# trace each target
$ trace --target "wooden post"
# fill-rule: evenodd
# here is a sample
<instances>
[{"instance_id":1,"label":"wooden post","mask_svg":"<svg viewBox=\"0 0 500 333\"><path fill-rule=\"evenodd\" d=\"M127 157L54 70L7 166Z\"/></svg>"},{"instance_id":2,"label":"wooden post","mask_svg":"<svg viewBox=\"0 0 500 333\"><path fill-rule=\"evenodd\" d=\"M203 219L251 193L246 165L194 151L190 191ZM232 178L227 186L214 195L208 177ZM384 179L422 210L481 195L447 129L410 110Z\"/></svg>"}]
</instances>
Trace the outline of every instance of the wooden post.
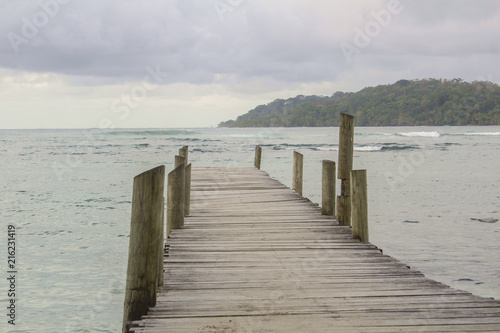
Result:
<instances>
[{"instance_id":1,"label":"wooden post","mask_svg":"<svg viewBox=\"0 0 500 333\"><path fill-rule=\"evenodd\" d=\"M159 287L163 286L164 280L163 269L164 271L164 263L165 245L165 241L164 237L165 233L165 197L163 197L162 201L161 232L161 249L159 252L159 259L158 280L158 287Z\"/></svg>"},{"instance_id":2,"label":"wooden post","mask_svg":"<svg viewBox=\"0 0 500 333\"><path fill-rule=\"evenodd\" d=\"M338 172L338 177L341 181L341 193L337 202L337 219L340 225L346 226L351 225L351 211L349 195L350 197L350 171L352 170L353 160L354 138L354 116L349 115L344 113L340 113L339 147Z\"/></svg>"},{"instance_id":3,"label":"wooden post","mask_svg":"<svg viewBox=\"0 0 500 333\"><path fill-rule=\"evenodd\" d=\"M351 203L352 215L353 237L354 239L358 239L362 242L369 242L368 221L367 187L367 174L366 170L353 170L351 173Z\"/></svg>"},{"instance_id":4,"label":"wooden post","mask_svg":"<svg viewBox=\"0 0 500 333\"><path fill-rule=\"evenodd\" d=\"M179 149L179 156L181 156L185 157L185 162L186 166L188 163L188 146L183 146L183 147Z\"/></svg>"},{"instance_id":5,"label":"wooden post","mask_svg":"<svg viewBox=\"0 0 500 333\"><path fill-rule=\"evenodd\" d=\"M122 331L127 332L131 321L139 319L143 315L147 313L149 307L155 306L158 286L159 254L161 250L163 239L161 235L162 225L162 214L165 174L165 166L159 166L135 177L133 185L132 206L127 274Z\"/></svg>"},{"instance_id":6,"label":"wooden post","mask_svg":"<svg viewBox=\"0 0 500 333\"><path fill-rule=\"evenodd\" d=\"M293 190L297 193L302 196L303 174L303 155L295 151L294 150L293 157L293 177L292 190Z\"/></svg>"},{"instance_id":7,"label":"wooden post","mask_svg":"<svg viewBox=\"0 0 500 333\"><path fill-rule=\"evenodd\" d=\"M186 157L178 155L175 156L174 168L177 168L179 165L184 164L185 164L186 160Z\"/></svg>"},{"instance_id":8,"label":"wooden post","mask_svg":"<svg viewBox=\"0 0 500 333\"><path fill-rule=\"evenodd\" d=\"M184 212L185 216L188 216L190 213L190 199L191 179L191 163L186 166L185 171L185 193Z\"/></svg>"},{"instance_id":9,"label":"wooden post","mask_svg":"<svg viewBox=\"0 0 500 333\"><path fill-rule=\"evenodd\" d=\"M185 169L184 164L181 164L168 174L167 197L167 237L169 236L172 229L179 229L184 225L185 195Z\"/></svg>"},{"instance_id":10,"label":"wooden post","mask_svg":"<svg viewBox=\"0 0 500 333\"><path fill-rule=\"evenodd\" d=\"M186 160L187 162L187 156L177 155L175 157L174 168L176 168L181 165L183 165L187 168ZM187 173L185 171L184 175L184 179L185 185L184 190L185 196L187 196L186 191L188 190L186 186L187 182L186 177ZM179 149L180 154L181 152L187 154L187 146L182 147L184 148ZM186 201L184 198L184 214L187 215L186 212ZM190 168L189 171L191 170ZM190 197L190 192L189 195Z\"/></svg>"},{"instance_id":11,"label":"wooden post","mask_svg":"<svg viewBox=\"0 0 500 333\"><path fill-rule=\"evenodd\" d=\"M261 165L261 161L262 149L260 146L256 146L255 148L255 152L254 165L256 168L260 170Z\"/></svg>"},{"instance_id":12,"label":"wooden post","mask_svg":"<svg viewBox=\"0 0 500 333\"><path fill-rule=\"evenodd\" d=\"M322 215L334 216L335 214L336 186L336 166L335 162L327 160L323 160L322 163Z\"/></svg>"}]
</instances>

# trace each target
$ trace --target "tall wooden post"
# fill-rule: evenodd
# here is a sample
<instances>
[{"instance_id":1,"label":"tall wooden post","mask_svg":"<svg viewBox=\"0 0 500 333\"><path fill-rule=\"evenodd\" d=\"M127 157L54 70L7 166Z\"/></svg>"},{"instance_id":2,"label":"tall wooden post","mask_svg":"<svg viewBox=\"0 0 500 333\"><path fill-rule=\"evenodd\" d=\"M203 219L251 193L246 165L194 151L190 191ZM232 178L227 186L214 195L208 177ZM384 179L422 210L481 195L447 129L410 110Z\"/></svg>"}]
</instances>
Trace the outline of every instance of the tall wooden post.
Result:
<instances>
[{"instance_id":1,"label":"tall wooden post","mask_svg":"<svg viewBox=\"0 0 500 333\"><path fill-rule=\"evenodd\" d=\"M183 147L179 149L179 156L181 156L185 157L185 162L186 166L188 163L188 146L183 146Z\"/></svg>"},{"instance_id":2,"label":"tall wooden post","mask_svg":"<svg viewBox=\"0 0 500 333\"><path fill-rule=\"evenodd\" d=\"M187 165L185 164L186 160L186 157L184 156L176 155L175 158L174 164L174 168L176 168L180 165L182 164Z\"/></svg>"},{"instance_id":3,"label":"tall wooden post","mask_svg":"<svg viewBox=\"0 0 500 333\"><path fill-rule=\"evenodd\" d=\"M187 163L186 165L187 158L186 156L180 155L176 155L175 157L174 168L176 168L181 165L184 165L184 167L187 168ZM188 170L186 169L186 170L183 177L184 177L184 183L185 181L184 190L184 195L187 196L188 194L187 195L188 188L186 187L187 183L187 178L186 180ZM187 154L187 146L185 146L179 150L180 153ZM186 199L184 199L184 214L187 215L186 213ZM192 168L189 168L189 173L191 169ZM190 193L189 191L189 195L190 197Z\"/></svg>"},{"instance_id":4,"label":"tall wooden post","mask_svg":"<svg viewBox=\"0 0 500 333\"><path fill-rule=\"evenodd\" d=\"M295 151L293 153L293 176L292 189L297 193L302 196L303 192L302 193L303 177L303 155Z\"/></svg>"},{"instance_id":5,"label":"tall wooden post","mask_svg":"<svg viewBox=\"0 0 500 333\"><path fill-rule=\"evenodd\" d=\"M362 242L369 242L368 221L367 187L367 174L366 170L353 170L351 173L351 201L353 234L353 238L358 239Z\"/></svg>"},{"instance_id":6,"label":"tall wooden post","mask_svg":"<svg viewBox=\"0 0 500 333\"><path fill-rule=\"evenodd\" d=\"M168 174L167 197L167 228L166 235L169 236L172 229L179 229L184 225L185 183L185 169L184 164L181 164Z\"/></svg>"},{"instance_id":7,"label":"tall wooden post","mask_svg":"<svg viewBox=\"0 0 500 333\"><path fill-rule=\"evenodd\" d=\"M255 152L254 165L256 168L260 170L261 165L261 161L262 149L260 146L256 146L255 148Z\"/></svg>"},{"instance_id":8,"label":"tall wooden post","mask_svg":"<svg viewBox=\"0 0 500 333\"><path fill-rule=\"evenodd\" d=\"M344 113L340 113L339 147L338 170L338 177L341 181L341 193L337 202L337 219L340 225L346 226L351 225L351 218L350 189L350 172L352 169L353 161L354 139L354 116L349 115Z\"/></svg>"},{"instance_id":9,"label":"tall wooden post","mask_svg":"<svg viewBox=\"0 0 500 333\"><path fill-rule=\"evenodd\" d=\"M147 313L149 307L155 306L157 289L158 289L159 253L162 249L163 242L162 231L163 227L162 218L163 199L164 195L165 167L159 166L135 177L133 185L132 206L127 274L122 331L128 332L129 322L139 319L143 315Z\"/></svg>"},{"instance_id":10,"label":"tall wooden post","mask_svg":"<svg viewBox=\"0 0 500 333\"><path fill-rule=\"evenodd\" d=\"M184 164L186 169L185 172L185 185L184 189L185 193L184 208L184 212L185 216L189 215L190 209L190 196L191 174L191 164L187 165L188 155L188 146L185 146L179 149L179 155L175 155L175 161L174 166L176 169L179 165Z\"/></svg>"},{"instance_id":11,"label":"tall wooden post","mask_svg":"<svg viewBox=\"0 0 500 333\"><path fill-rule=\"evenodd\" d=\"M185 197L184 208L185 206L184 213L187 217L190 213L190 205L191 175L191 163L185 167Z\"/></svg>"},{"instance_id":12,"label":"tall wooden post","mask_svg":"<svg viewBox=\"0 0 500 333\"><path fill-rule=\"evenodd\" d=\"M166 226L165 219L165 197L163 197L162 202L161 231L161 248L159 252L159 258L158 279L158 287L159 287L163 286L164 282L164 277L163 273L164 267L165 242L165 224Z\"/></svg>"},{"instance_id":13,"label":"tall wooden post","mask_svg":"<svg viewBox=\"0 0 500 333\"><path fill-rule=\"evenodd\" d=\"M323 160L322 163L322 215L334 216L335 214L336 186L336 166L335 162L327 160Z\"/></svg>"}]
</instances>

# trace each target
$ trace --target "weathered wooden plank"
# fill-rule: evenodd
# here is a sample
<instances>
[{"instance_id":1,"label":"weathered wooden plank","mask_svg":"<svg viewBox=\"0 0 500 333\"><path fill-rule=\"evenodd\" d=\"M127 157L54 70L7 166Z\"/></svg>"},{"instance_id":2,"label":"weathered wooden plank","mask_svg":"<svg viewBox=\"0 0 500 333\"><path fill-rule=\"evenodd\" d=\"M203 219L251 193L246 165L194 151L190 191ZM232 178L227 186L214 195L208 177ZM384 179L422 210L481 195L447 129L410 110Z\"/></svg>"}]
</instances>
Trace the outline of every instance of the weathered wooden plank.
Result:
<instances>
[{"instance_id":1,"label":"weathered wooden plank","mask_svg":"<svg viewBox=\"0 0 500 333\"><path fill-rule=\"evenodd\" d=\"M426 278L421 273L386 255L374 245L352 240L352 228L340 225L330 216L321 215L321 209L255 168L192 168L191 216L186 217L184 228L171 231L164 257L164 284L158 292L158 302L141 321L135 321L134 332L357 332L500 332L500 302L472 295Z\"/></svg>"}]
</instances>

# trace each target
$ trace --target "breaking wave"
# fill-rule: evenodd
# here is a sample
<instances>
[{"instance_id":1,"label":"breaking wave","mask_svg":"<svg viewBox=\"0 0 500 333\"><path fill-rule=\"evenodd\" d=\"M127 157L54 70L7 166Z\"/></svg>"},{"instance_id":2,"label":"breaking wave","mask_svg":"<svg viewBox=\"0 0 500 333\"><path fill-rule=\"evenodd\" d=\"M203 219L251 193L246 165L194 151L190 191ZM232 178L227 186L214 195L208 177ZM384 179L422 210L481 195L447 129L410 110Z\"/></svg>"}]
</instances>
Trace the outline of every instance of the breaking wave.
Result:
<instances>
[{"instance_id":1,"label":"breaking wave","mask_svg":"<svg viewBox=\"0 0 500 333\"><path fill-rule=\"evenodd\" d=\"M398 133L396 134L400 136L411 137L439 137L441 136L440 133L439 133L435 131L430 131L432 132L404 132Z\"/></svg>"}]
</instances>

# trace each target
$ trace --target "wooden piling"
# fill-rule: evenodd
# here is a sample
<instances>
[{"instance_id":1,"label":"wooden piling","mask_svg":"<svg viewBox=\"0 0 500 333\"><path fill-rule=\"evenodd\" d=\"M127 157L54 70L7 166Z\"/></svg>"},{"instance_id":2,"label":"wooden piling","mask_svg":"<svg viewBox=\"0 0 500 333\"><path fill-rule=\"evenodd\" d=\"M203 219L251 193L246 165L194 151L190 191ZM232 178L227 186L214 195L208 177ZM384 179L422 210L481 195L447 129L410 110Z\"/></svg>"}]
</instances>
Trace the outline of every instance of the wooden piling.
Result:
<instances>
[{"instance_id":1,"label":"wooden piling","mask_svg":"<svg viewBox=\"0 0 500 333\"><path fill-rule=\"evenodd\" d=\"M162 249L163 242L162 231L163 227L162 214L164 192L165 170L164 165L142 173L134 178L133 187L131 221L130 229L129 250L122 331L127 333L130 321L139 319L143 315L147 313L148 309L156 304L156 295L158 287L159 253Z\"/></svg>"},{"instance_id":2,"label":"wooden piling","mask_svg":"<svg viewBox=\"0 0 500 333\"><path fill-rule=\"evenodd\" d=\"M362 242L369 242L368 221L367 187L367 174L366 170L353 170L351 173L351 206L352 216L353 238L358 239Z\"/></svg>"},{"instance_id":3,"label":"wooden piling","mask_svg":"<svg viewBox=\"0 0 500 333\"><path fill-rule=\"evenodd\" d=\"M185 162L186 166L188 163L188 146L183 146L183 147L179 149L179 156L181 156L185 157Z\"/></svg>"},{"instance_id":4,"label":"wooden piling","mask_svg":"<svg viewBox=\"0 0 500 333\"><path fill-rule=\"evenodd\" d=\"M187 156L182 155L176 155L175 157L174 168L176 168L181 165L183 165L187 167L186 160L187 162ZM186 171L184 174L184 179L185 185L184 190L185 196L189 195L187 194L188 188L186 187L187 181L186 176L187 178L187 168ZM187 155L187 146L182 147L184 148L179 149L179 153L185 154ZM186 208L186 199L184 199L184 215L188 215L189 212L186 213L186 209L189 210L189 207Z\"/></svg>"},{"instance_id":5,"label":"wooden piling","mask_svg":"<svg viewBox=\"0 0 500 333\"><path fill-rule=\"evenodd\" d=\"M336 162L328 160L323 160L322 163L322 215L334 216L335 214L336 186Z\"/></svg>"},{"instance_id":6,"label":"wooden piling","mask_svg":"<svg viewBox=\"0 0 500 333\"><path fill-rule=\"evenodd\" d=\"M337 219L340 225L346 226L351 225L351 212L349 195L350 197L350 172L352 169L353 161L354 139L354 116L343 113L340 113L339 147L338 172L338 177L341 181L341 193L338 198L337 207Z\"/></svg>"},{"instance_id":7,"label":"wooden piling","mask_svg":"<svg viewBox=\"0 0 500 333\"><path fill-rule=\"evenodd\" d=\"M168 174L167 193L167 228L166 235L169 236L172 229L179 229L184 225L185 199L185 168L183 163L179 165L172 171Z\"/></svg>"},{"instance_id":8,"label":"wooden piling","mask_svg":"<svg viewBox=\"0 0 500 333\"><path fill-rule=\"evenodd\" d=\"M298 194L302 196L303 192L302 193L303 177L303 156L302 154L295 151L293 153L293 176L292 189Z\"/></svg>"},{"instance_id":9,"label":"wooden piling","mask_svg":"<svg viewBox=\"0 0 500 333\"><path fill-rule=\"evenodd\" d=\"M165 197L163 197L162 202L161 228L161 248L159 252L159 256L158 281L158 287L159 287L163 286L164 280L164 276L163 272L164 268L164 264L165 242L165 224L166 226L165 219Z\"/></svg>"},{"instance_id":10,"label":"wooden piling","mask_svg":"<svg viewBox=\"0 0 500 333\"><path fill-rule=\"evenodd\" d=\"M256 168L260 170L261 165L261 161L262 149L260 146L256 146L255 148L255 152L254 165Z\"/></svg>"},{"instance_id":11,"label":"wooden piling","mask_svg":"<svg viewBox=\"0 0 500 333\"><path fill-rule=\"evenodd\" d=\"M191 183L191 163L185 167L185 194L184 211L184 215L187 216L190 214L190 203Z\"/></svg>"},{"instance_id":12,"label":"wooden piling","mask_svg":"<svg viewBox=\"0 0 500 333\"><path fill-rule=\"evenodd\" d=\"M186 165L186 157L184 156L176 155L175 158L174 164L174 168L178 168L177 167L182 164Z\"/></svg>"}]
</instances>

